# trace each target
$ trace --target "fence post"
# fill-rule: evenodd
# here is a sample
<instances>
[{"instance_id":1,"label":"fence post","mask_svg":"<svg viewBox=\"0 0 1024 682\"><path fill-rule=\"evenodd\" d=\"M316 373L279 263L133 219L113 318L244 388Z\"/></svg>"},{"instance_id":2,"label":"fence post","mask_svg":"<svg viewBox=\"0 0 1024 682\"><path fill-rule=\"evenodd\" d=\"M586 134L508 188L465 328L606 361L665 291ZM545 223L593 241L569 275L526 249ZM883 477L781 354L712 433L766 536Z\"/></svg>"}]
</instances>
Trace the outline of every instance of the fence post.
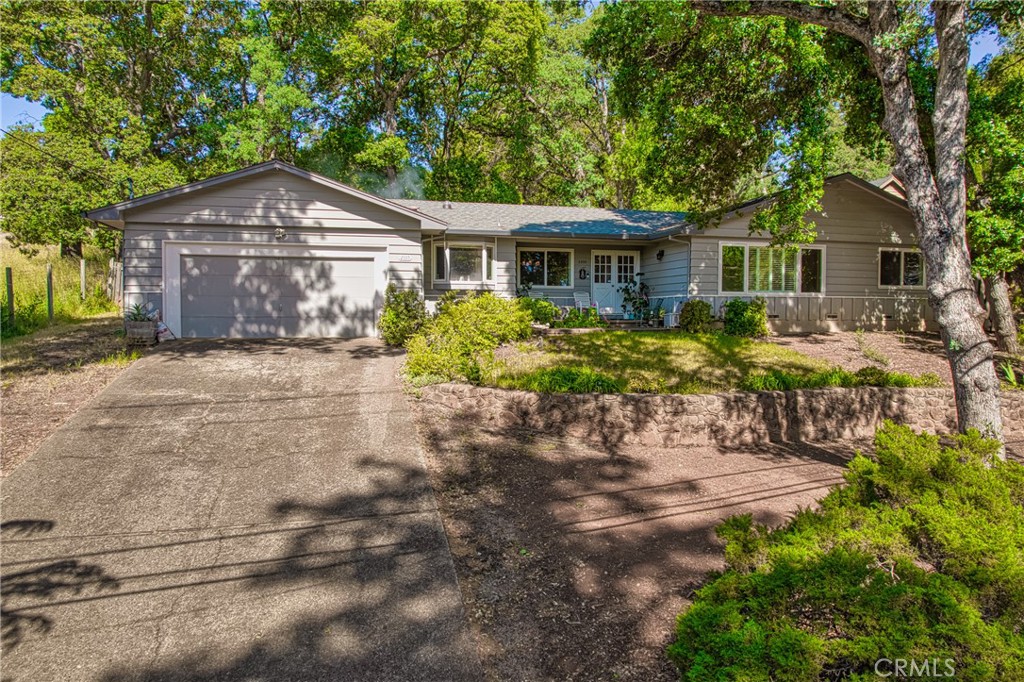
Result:
<instances>
[{"instance_id":1,"label":"fence post","mask_svg":"<svg viewBox=\"0 0 1024 682\"><path fill-rule=\"evenodd\" d=\"M46 276L47 304L48 320L52 323L54 314L53 285L52 264L47 263Z\"/></svg>"},{"instance_id":2,"label":"fence post","mask_svg":"<svg viewBox=\"0 0 1024 682\"><path fill-rule=\"evenodd\" d=\"M14 324L15 316L14 294L12 268L7 266L5 269L6 293L7 295L6 304L8 315L9 323Z\"/></svg>"},{"instance_id":3,"label":"fence post","mask_svg":"<svg viewBox=\"0 0 1024 682\"><path fill-rule=\"evenodd\" d=\"M84 301L86 298L86 261L83 257L80 260L80 289L81 299Z\"/></svg>"}]
</instances>

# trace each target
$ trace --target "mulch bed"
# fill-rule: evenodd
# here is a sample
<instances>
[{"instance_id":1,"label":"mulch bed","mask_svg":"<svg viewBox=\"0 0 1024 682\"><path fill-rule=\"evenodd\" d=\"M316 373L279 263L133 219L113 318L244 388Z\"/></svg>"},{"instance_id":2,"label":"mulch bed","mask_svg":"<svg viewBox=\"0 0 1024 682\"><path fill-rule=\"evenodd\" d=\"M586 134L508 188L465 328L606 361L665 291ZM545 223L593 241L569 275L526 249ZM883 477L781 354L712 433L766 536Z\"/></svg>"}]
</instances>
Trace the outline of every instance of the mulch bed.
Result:
<instances>
[{"instance_id":1,"label":"mulch bed","mask_svg":"<svg viewBox=\"0 0 1024 682\"><path fill-rule=\"evenodd\" d=\"M713 531L720 521L733 514L751 513L762 523L780 524L801 506L811 505L840 480L841 467L859 444L785 445L729 450L714 448L661 449L632 447L601 449L568 439L541 436L525 430L484 428L472 413L454 414L438 405L415 404L431 476L455 560L466 609L489 680L677 680L678 675L664 653L673 636L675 618L710 571L723 568L722 544Z\"/></svg>"},{"instance_id":2,"label":"mulch bed","mask_svg":"<svg viewBox=\"0 0 1024 682\"><path fill-rule=\"evenodd\" d=\"M44 440L103 389L126 368L125 364L98 364L98 361L125 348L124 338L117 333L122 329L121 318L108 316L75 325L65 325L4 343L0 441L0 477L6 477L23 461L38 449Z\"/></svg>"},{"instance_id":3,"label":"mulch bed","mask_svg":"<svg viewBox=\"0 0 1024 682\"><path fill-rule=\"evenodd\" d=\"M824 360L850 371L855 371L867 365L917 375L928 373L936 374L946 385L951 385L951 371L938 334L883 332L865 332L860 335L854 332L838 332L827 334L815 334L772 337L771 342L815 358ZM863 349L873 349L876 353L867 353L889 360L887 364L866 355Z\"/></svg>"}]
</instances>

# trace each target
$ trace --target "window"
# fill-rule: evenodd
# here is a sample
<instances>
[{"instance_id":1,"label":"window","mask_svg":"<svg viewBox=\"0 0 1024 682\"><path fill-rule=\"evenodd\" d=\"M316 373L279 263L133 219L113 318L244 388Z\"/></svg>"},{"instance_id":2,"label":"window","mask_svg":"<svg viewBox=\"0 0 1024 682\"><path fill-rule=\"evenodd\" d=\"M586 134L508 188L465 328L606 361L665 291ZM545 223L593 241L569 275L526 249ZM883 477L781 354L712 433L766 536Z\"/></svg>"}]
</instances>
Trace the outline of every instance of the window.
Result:
<instances>
[{"instance_id":1,"label":"window","mask_svg":"<svg viewBox=\"0 0 1024 682\"><path fill-rule=\"evenodd\" d=\"M727 245L722 247L722 292L743 292L745 288L744 270L745 254L745 246Z\"/></svg>"},{"instance_id":2,"label":"window","mask_svg":"<svg viewBox=\"0 0 1024 682\"><path fill-rule=\"evenodd\" d=\"M475 247L460 247L452 246L449 250L450 261L449 272L449 279L453 282L473 282L485 279L483 272L483 260L482 249Z\"/></svg>"},{"instance_id":3,"label":"window","mask_svg":"<svg viewBox=\"0 0 1024 682\"><path fill-rule=\"evenodd\" d=\"M573 286L572 265L572 251L566 250L536 250L524 249L519 251L519 281L520 285L528 284L533 286L569 288Z\"/></svg>"},{"instance_id":4,"label":"window","mask_svg":"<svg viewBox=\"0 0 1024 682\"><path fill-rule=\"evenodd\" d=\"M491 247L478 245L454 245L442 246L435 246L434 255L434 281L449 281L455 283L478 283L492 280L493 276L492 251Z\"/></svg>"},{"instance_id":5,"label":"window","mask_svg":"<svg viewBox=\"0 0 1024 682\"><path fill-rule=\"evenodd\" d=\"M722 244L720 254L720 292L725 293L824 293L824 247L775 247L756 245Z\"/></svg>"},{"instance_id":6,"label":"window","mask_svg":"<svg viewBox=\"0 0 1024 682\"><path fill-rule=\"evenodd\" d=\"M635 260L635 256L631 255L621 255L618 257L617 270L617 283L620 284L632 283L635 278L636 267Z\"/></svg>"},{"instance_id":7,"label":"window","mask_svg":"<svg viewBox=\"0 0 1024 682\"><path fill-rule=\"evenodd\" d=\"M800 285L800 291L803 293L821 293L823 289L823 261L821 249L803 248L800 255L801 260L800 269L801 274Z\"/></svg>"},{"instance_id":8,"label":"window","mask_svg":"<svg viewBox=\"0 0 1024 682\"><path fill-rule=\"evenodd\" d=\"M748 247L748 291L770 293L784 293L796 291L797 256L798 248Z\"/></svg>"},{"instance_id":9,"label":"window","mask_svg":"<svg viewBox=\"0 0 1024 682\"><path fill-rule=\"evenodd\" d=\"M446 275L447 271L447 263L446 248L443 246L436 246L434 253L434 277L435 281L443 281L447 279Z\"/></svg>"},{"instance_id":10,"label":"window","mask_svg":"<svg viewBox=\"0 0 1024 682\"><path fill-rule=\"evenodd\" d=\"M923 257L919 251L907 249L881 249L879 257L879 287L922 287L925 283L925 273Z\"/></svg>"},{"instance_id":11,"label":"window","mask_svg":"<svg viewBox=\"0 0 1024 682\"><path fill-rule=\"evenodd\" d=\"M593 277L594 284L610 284L612 280L612 255L608 254L597 254L594 256Z\"/></svg>"}]
</instances>

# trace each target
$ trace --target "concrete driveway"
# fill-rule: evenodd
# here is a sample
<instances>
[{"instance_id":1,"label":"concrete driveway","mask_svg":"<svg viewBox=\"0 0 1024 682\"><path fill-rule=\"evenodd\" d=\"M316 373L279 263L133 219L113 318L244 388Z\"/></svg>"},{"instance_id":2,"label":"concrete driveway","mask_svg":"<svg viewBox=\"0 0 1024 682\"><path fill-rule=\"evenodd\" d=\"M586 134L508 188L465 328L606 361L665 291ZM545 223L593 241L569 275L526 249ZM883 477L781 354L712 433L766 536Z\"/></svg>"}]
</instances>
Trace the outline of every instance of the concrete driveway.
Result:
<instances>
[{"instance_id":1,"label":"concrete driveway","mask_svg":"<svg viewBox=\"0 0 1024 682\"><path fill-rule=\"evenodd\" d=\"M456 578L409 411L394 376L400 359L375 341L174 342L136 363L63 427L4 482L2 492L4 680L473 680L483 676L465 625Z\"/></svg>"}]
</instances>

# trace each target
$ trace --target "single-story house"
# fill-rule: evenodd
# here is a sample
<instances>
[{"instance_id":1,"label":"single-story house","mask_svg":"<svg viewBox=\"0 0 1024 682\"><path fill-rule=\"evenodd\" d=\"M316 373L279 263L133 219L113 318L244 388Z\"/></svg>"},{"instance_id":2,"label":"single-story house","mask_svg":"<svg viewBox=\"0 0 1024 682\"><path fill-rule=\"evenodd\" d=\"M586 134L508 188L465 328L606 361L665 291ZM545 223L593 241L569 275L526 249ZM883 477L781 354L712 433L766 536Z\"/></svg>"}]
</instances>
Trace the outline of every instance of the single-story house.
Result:
<instances>
[{"instance_id":1,"label":"single-story house","mask_svg":"<svg viewBox=\"0 0 1024 682\"><path fill-rule=\"evenodd\" d=\"M680 213L628 210L385 199L277 160L91 211L88 219L123 231L124 301L157 307L173 333L181 337L231 337L374 336L387 283L421 291L429 303L451 289L488 290L509 298L525 290L564 306L586 298L606 316L622 315L622 284L636 277L651 286L651 300L667 309L692 298L708 300L718 311L729 298L765 296L772 326L781 332L934 327L934 318L926 302L924 263L911 214L891 182L882 188L847 173L828 179L820 212L811 216L818 226L817 242L792 249L769 248L767 239L748 233L749 218L767 198L728 213L717 227L700 229Z\"/></svg>"}]
</instances>

